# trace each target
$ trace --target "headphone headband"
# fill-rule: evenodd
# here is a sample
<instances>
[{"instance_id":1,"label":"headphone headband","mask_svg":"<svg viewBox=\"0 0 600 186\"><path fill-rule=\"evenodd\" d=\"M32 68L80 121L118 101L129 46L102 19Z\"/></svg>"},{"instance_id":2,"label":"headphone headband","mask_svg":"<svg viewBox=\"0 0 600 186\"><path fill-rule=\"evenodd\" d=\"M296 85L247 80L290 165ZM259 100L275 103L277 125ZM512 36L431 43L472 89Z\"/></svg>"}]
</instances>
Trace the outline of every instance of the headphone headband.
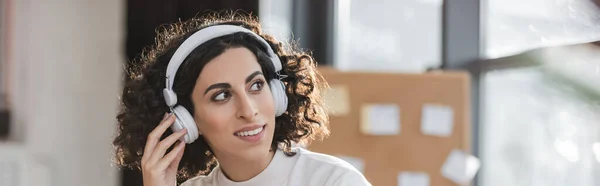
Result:
<instances>
[{"instance_id":1,"label":"headphone headband","mask_svg":"<svg viewBox=\"0 0 600 186\"><path fill-rule=\"evenodd\" d=\"M172 90L173 85L175 76L178 69L185 59L195 48L208 41L215 38L240 32L248 33L252 35L262 43L268 51L268 55L272 62L276 73L279 74L279 71L283 68L278 56L274 52L270 46L263 38L252 31L247 29L240 26L230 25L215 25L200 30L195 33L185 40L179 47L176 51L171 58L167 67L166 78L166 89Z\"/></svg>"},{"instance_id":2,"label":"headphone headband","mask_svg":"<svg viewBox=\"0 0 600 186\"><path fill-rule=\"evenodd\" d=\"M283 68L279 58L267 42L263 38L252 31L241 26L229 25L216 25L214 26L210 26L202 29L193 34L180 45L171 58L168 64L166 74L166 85L163 93L167 105L172 108L177 102L177 97L175 93L172 89L175 77L178 69L185 59L195 48L208 41L215 38L240 32L249 33L262 43L267 50L270 59L273 64L275 71L279 78L281 77L279 71Z\"/></svg>"}]
</instances>

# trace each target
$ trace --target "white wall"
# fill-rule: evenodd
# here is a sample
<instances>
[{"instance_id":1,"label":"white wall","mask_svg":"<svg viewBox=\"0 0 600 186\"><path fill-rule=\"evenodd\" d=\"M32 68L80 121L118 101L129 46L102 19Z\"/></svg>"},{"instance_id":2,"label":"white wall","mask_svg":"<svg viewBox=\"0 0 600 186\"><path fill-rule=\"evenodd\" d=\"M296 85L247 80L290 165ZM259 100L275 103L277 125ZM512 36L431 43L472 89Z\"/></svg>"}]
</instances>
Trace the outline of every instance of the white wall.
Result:
<instances>
[{"instance_id":1,"label":"white wall","mask_svg":"<svg viewBox=\"0 0 600 186\"><path fill-rule=\"evenodd\" d=\"M124 60L123 46L125 9L124 1L116 0L12 0L13 6L11 46L12 50L10 88L14 127L12 140L22 143L28 151L37 156L46 157L53 166L51 174L55 185L68 186L106 186L117 185L118 174L116 169L110 165L111 151L111 143L115 128L115 115L118 104L117 98L120 87L121 64Z\"/></svg>"},{"instance_id":2,"label":"white wall","mask_svg":"<svg viewBox=\"0 0 600 186\"><path fill-rule=\"evenodd\" d=\"M6 41L5 35L7 34L5 26L5 19L7 13L6 4L6 0L0 0L0 110L4 109L7 105L7 101L5 96L7 89L6 91L7 72L5 62L6 57L5 48L5 39Z\"/></svg>"},{"instance_id":3,"label":"white wall","mask_svg":"<svg viewBox=\"0 0 600 186\"><path fill-rule=\"evenodd\" d=\"M288 41L291 39L293 15L293 0L259 0L259 20L264 32L270 34L280 41Z\"/></svg>"},{"instance_id":4,"label":"white wall","mask_svg":"<svg viewBox=\"0 0 600 186\"><path fill-rule=\"evenodd\" d=\"M334 67L343 71L364 71L385 72L418 73L424 72L429 68L435 68L441 66L442 44L442 0L400 0L396 1L384 0L334 0L334 63Z\"/></svg>"}]
</instances>

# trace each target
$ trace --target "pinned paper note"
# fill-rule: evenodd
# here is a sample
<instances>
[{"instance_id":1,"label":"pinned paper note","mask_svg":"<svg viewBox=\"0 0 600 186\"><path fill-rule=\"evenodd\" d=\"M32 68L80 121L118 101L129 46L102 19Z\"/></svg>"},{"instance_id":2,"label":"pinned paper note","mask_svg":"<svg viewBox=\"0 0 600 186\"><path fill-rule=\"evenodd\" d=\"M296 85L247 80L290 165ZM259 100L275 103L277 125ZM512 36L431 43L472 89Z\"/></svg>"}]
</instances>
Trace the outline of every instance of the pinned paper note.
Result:
<instances>
[{"instance_id":1,"label":"pinned paper note","mask_svg":"<svg viewBox=\"0 0 600 186\"><path fill-rule=\"evenodd\" d=\"M421 129L422 133L427 135L431 135L443 137L447 137L451 136L453 129L454 123L453 125L454 116L453 109L449 106L434 104L425 104L422 108Z\"/></svg>"},{"instance_id":2,"label":"pinned paper note","mask_svg":"<svg viewBox=\"0 0 600 186\"><path fill-rule=\"evenodd\" d=\"M449 179L455 183L459 185L465 185L469 183L473 178L480 167L481 164L479 159L473 156L462 151L463 150L454 149L450 153L443 166L441 172L443 176Z\"/></svg>"},{"instance_id":3,"label":"pinned paper note","mask_svg":"<svg viewBox=\"0 0 600 186\"><path fill-rule=\"evenodd\" d=\"M402 172L400 173L399 173L397 178L398 186L429 186L430 184L430 178L428 174L423 172Z\"/></svg>"},{"instance_id":4,"label":"pinned paper note","mask_svg":"<svg viewBox=\"0 0 600 186\"><path fill-rule=\"evenodd\" d=\"M329 114L333 116L340 116L347 115L350 111L350 107L349 92L347 87L342 85L332 85L329 89L325 89L325 90L322 95Z\"/></svg>"},{"instance_id":5,"label":"pinned paper note","mask_svg":"<svg viewBox=\"0 0 600 186\"><path fill-rule=\"evenodd\" d=\"M338 155L337 157L347 162L353 166L359 171L362 173L364 173L364 167L365 165L364 160L356 157L346 156Z\"/></svg>"},{"instance_id":6,"label":"pinned paper note","mask_svg":"<svg viewBox=\"0 0 600 186\"><path fill-rule=\"evenodd\" d=\"M362 133L372 135L395 135L400 133L400 109L397 105L391 104L374 104L370 105L365 105L361 107L361 120L360 129Z\"/></svg>"}]
</instances>

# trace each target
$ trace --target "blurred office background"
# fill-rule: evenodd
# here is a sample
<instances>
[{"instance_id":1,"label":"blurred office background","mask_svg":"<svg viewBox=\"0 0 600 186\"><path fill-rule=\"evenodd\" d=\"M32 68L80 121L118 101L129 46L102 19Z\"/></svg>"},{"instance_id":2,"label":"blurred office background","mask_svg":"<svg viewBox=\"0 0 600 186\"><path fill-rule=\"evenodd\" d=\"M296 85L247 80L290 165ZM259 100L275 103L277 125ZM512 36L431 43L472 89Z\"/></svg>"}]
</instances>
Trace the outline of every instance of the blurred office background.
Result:
<instances>
[{"instance_id":1,"label":"blurred office background","mask_svg":"<svg viewBox=\"0 0 600 186\"><path fill-rule=\"evenodd\" d=\"M123 64L135 57L143 47L154 42L155 27L215 11L236 10L258 16L266 30L281 40L295 40L301 47L312 51L320 65L344 71L354 71L420 74L435 70L460 70L468 72L471 78L471 153L480 159L482 165L472 184L482 186L600 186L600 100L600 0L312 0L230 0L218 1L196 0L149 1L135 0L122 1L116 0L93 1L87 0L0 0L0 185L59 185L64 186L87 185L141 185L140 175L135 171L118 169L110 164L112 139L116 126L115 121ZM25 172L24 166L35 167Z\"/></svg>"}]
</instances>

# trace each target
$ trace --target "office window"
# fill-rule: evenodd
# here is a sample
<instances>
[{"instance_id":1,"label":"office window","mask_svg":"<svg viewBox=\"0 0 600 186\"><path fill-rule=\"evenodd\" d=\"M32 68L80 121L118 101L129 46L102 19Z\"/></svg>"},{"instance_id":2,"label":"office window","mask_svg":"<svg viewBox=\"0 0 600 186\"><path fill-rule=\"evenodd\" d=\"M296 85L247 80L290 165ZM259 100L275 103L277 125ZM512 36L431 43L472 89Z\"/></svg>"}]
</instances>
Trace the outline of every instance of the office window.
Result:
<instances>
[{"instance_id":1,"label":"office window","mask_svg":"<svg viewBox=\"0 0 600 186\"><path fill-rule=\"evenodd\" d=\"M563 82L559 76L539 67L488 72L483 78L483 118L480 136L480 147L483 164L480 174L479 186L515 186L519 185L538 186L595 186L600 184L600 122L600 99L589 97L589 94L570 83Z\"/></svg>"},{"instance_id":2,"label":"office window","mask_svg":"<svg viewBox=\"0 0 600 186\"><path fill-rule=\"evenodd\" d=\"M381 0L334 0L334 66L339 69L346 70L386 71L405 72L421 72L431 67L436 67L440 65L441 57L442 0L405 0L401 1Z\"/></svg>"},{"instance_id":3,"label":"office window","mask_svg":"<svg viewBox=\"0 0 600 186\"><path fill-rule=\"evenodd\" d=\"M597 81L599 65L590 59L596 57L593 52L580 53L596 48L590 44L588 48L578 48L579 53L561 54L538 60L544 64L538 67L493 71L484 74L482 81L481 96L482 103L479 145L483 166L479 173L479 186L505 186L520 185L543 186L600 186L600 139L600 96L597 90L581 88L590 85ZM591 42L600 40L600 8L591 0L488 0L483 3L482 19L484 47L484 58L494 58L508 56L538 48ZM556 54L556 50L546 49L529 54L541 55ZM554 56L566 56L559 59Z\"/></svg>"},{"instance_id":4,"label":"office window","mask_svg":"<svg viewBox=\"0 0 600 186\"><path fill-rule=\"evenodd\" d=\"M489 58L493 58L515 54L531 49L548 46L579 43L600 40L600 8L593 3L594 0L482 0L484 5L482 16L482 22L485 45L484 55Z\"/></svg>"}]
</instances>

